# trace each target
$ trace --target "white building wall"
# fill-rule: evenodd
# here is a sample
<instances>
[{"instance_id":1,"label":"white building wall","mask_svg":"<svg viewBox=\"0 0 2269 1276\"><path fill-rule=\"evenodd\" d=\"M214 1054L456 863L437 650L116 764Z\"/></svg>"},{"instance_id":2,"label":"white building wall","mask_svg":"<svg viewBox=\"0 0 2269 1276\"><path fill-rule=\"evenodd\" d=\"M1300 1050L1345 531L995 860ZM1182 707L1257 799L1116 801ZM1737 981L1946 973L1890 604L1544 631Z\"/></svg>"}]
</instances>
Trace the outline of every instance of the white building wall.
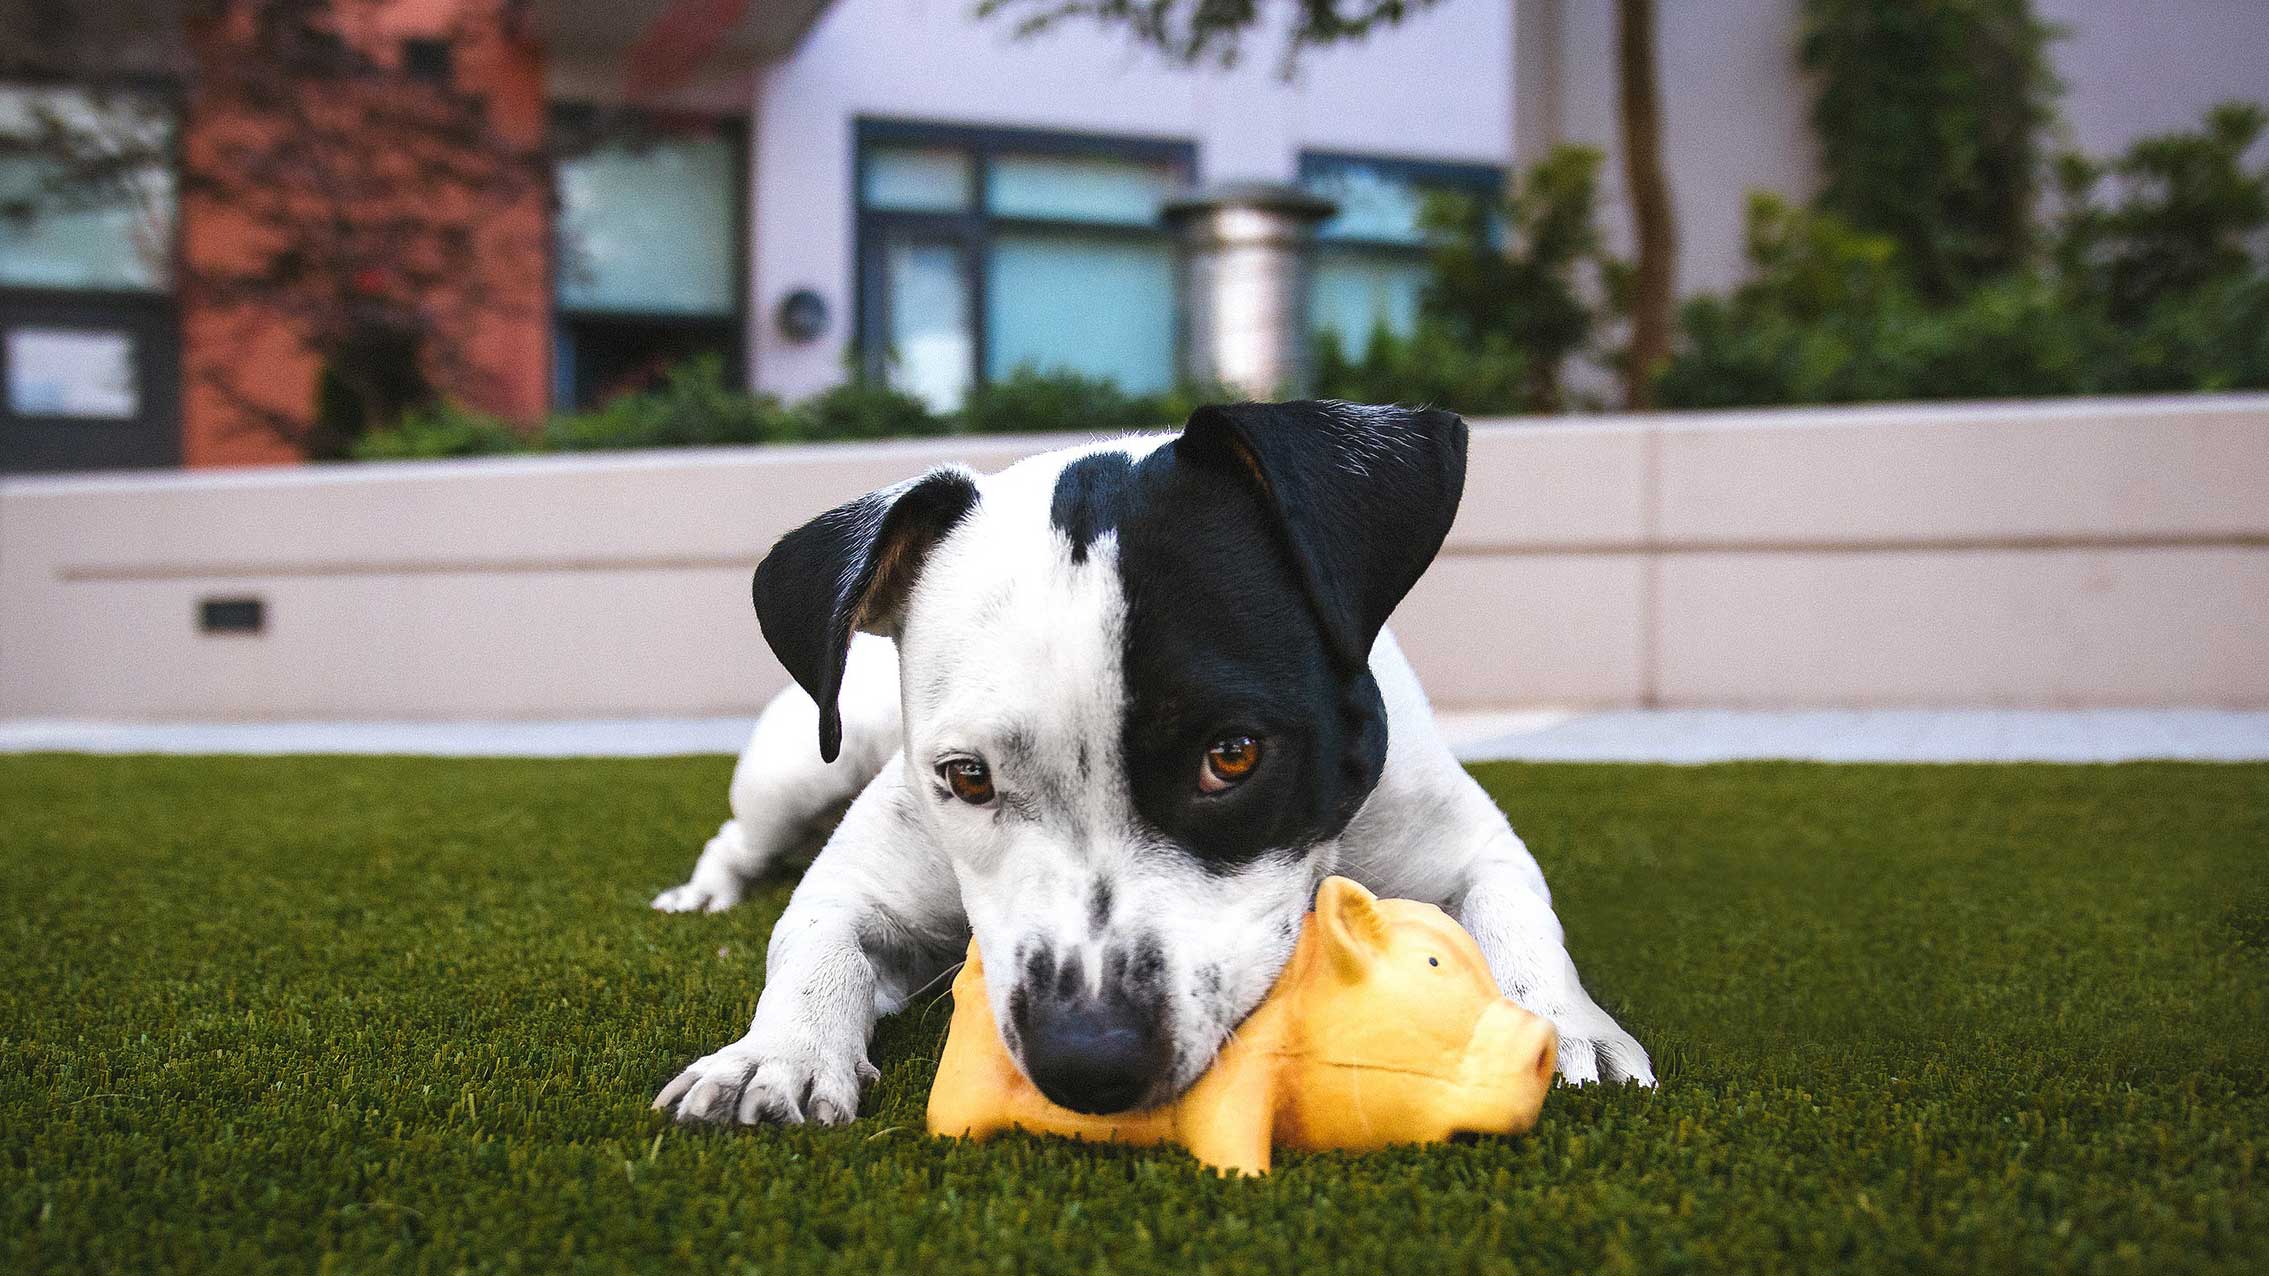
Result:
<instances>
[{"instance_id":1,"label":"white building wall","mask_svg":"<svg viewBox=\"0 0 2269 1276\"><path fill-rule=\"evenodd\" d=\"M2061 110L2071 132L2067 141L2086 153L2100 156L2117 153L2139 136L2195 128L2206 108L2232 98L2269 103L2269 4L2261 0L2157 0L2146 5L2115 0L2035 0L2040 17L2066 27L2070 35L2051 46L2066 91Z\"/></svg>"},{"instance_id":2,"label":"white building wall","mask_svg":"<svg viewBox=\"0 0 2269 1276\"><path fill-rule=\"evenodd\" d=\"M792 56L765 73L755 95L752 308L757 385L792 399L840 381L854 327L853 123L860 116L1174 138L1194 143L1201 180L1293 180L1301 150L1329 150L1503 165L1512 153L1512 7L1508 0L1447 0L1362 44L1310 53L1289 83L1277 75L1282 38L1263 32L1236 68L1178 69L1134 45L1123 31L1074 23L1033 39L1015 40L1013 20L975 21L969 0L837 0ZM801 346L783 341L771 321L781 297L805 287L826 298L831 318L823 338Z\"/></svg>"}]
</instances>

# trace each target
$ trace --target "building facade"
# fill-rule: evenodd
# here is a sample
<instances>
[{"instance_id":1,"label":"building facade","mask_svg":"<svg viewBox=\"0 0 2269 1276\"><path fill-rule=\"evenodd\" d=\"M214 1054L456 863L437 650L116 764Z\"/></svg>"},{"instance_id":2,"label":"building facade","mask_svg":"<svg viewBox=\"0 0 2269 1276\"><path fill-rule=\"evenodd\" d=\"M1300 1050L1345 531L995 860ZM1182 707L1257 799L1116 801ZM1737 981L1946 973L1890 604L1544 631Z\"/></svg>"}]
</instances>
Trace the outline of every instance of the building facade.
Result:
<instances>
[{"instance_id":1,"label":"building facade","mask_svg":"<svg viewBox=\"0 0 2269 1276\"><path fill-rule=\"evenodd\" d=\"M315 206L256 214L211 194L288 121L330 119L335 91L278 114L216 73L245 31L195 32L180 51L190 74L144 76L161 108L130 125L164 131L153 160L98 200L28 218L20 212L51 175L40 157L0 150L0 469L276 462L321 450L326 413L381 415L390 389L374 366L515 422L598 401L689 358L715 357L733 382L793 400L866 372L950 410L971 386L1029 367L1106 375L1133 392L1163 388L1182 372L1189 302L1161 205L1188 187L1257 182L1302 185L1336 204L1311 250L1302 322L1351 340L1414 322L1424 270L1418 215L1428 192L1497 190L1506 169L1563 140L1605 146L1609 230L1621 237L1609 0L1442 0L1361 44L1310 52L1288 77L1267 20L1234 66L1173 67L1115 31L1077 24L1018 40L1011 21L976 21L966 0L335 0L343 41L380 72L373 89L426 105L464 103L483 145L543 152L538 184L456 172L418 239L375 198L349 218ZM1681 232L1681 286L1719 288L1740 277L1740 205L1751 187L1809 194L1813 156L1793 47L1799 0L1662 5L1666 149ZM2077 142L2097 152L2188 121L2226 97L2269 99L2269 8L2239 0L2176 0L2141 11L2087 0L2046 0L2042 9L2073 32L2057 49ZM217 288L249 263L293 262L278 246L323 213L364 247L300 269L297 291ZM0 85L0 136L24 133L44 116L109 109L68 77ZM398 349L366 310L416 330ZM367 160L379 168L401 157L373 136ZM363 239L365 226L395 226L401 243Z\"/></svg>"}]
</instances>

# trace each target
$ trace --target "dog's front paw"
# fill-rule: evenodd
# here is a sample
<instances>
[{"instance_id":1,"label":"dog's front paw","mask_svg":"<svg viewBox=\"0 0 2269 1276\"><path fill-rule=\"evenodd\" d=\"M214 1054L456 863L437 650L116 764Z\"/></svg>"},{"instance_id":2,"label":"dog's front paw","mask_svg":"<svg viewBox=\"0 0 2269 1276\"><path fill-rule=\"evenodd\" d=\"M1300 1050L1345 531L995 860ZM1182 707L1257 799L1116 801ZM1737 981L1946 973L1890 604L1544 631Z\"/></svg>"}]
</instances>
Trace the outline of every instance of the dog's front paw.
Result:
<instances>
[{"instance_id":1,"label":"dog's front paw","mask_svg":"<svg viewBox=\"0 0 2269 1276\"><path fill-rule=\"evenodd\" d=\"M1635 1038L1594 1005L1561 1015L1550 1015L1560 1033L1557 1070L1566 1083L1581 1085L1596 1081L1625 1082L1651 1087L1657 1083L1648 1053Z\"/></svg>"},{"instance_id":2,"label":"dog's front paw","mask_svg":"<svg viewBox=\"0 0 2269 1276\"><path fill-rule=\"evenodd\" d=\"M816 1048L770 1046L745 1039L696 1061L661 1090L651 1106L658 1111L674 1111L680 1123L799 1124L840 1125L855 1119L862 1085L879 1075L864 1057L829 1058Z\"/></svg>"},{"instance_id":3,"label":"dog's front paw","mask_svg":"<svg viewBox=\"0 0 2269 1276\"><path fill-rule=\"evenodd\" d=\"M666 912L720 912L734 907L742 899L743 885L739 878L728 875L709 877L697 872L693 879L681 885L664 890L653 899L651 906L656 910Z\"/></svg>"}]
</instances>

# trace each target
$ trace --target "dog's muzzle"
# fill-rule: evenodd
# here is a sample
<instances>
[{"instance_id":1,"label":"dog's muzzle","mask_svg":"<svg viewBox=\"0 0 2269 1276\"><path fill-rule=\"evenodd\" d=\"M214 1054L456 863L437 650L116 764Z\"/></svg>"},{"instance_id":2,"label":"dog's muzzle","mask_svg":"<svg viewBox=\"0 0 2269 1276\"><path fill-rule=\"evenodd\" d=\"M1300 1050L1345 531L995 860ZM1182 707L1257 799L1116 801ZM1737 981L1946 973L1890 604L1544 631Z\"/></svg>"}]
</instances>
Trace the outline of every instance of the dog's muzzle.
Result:
<instances>
[{"instance_id":1,"label":"dog's muzzle","mask_svg":"<svg viewBox=\"0 0 2269 1276\"><path fill-rule=\"evenodd\" d=\"M1028 967L1021 995L1012 1000L1024 1065L1033 1082L1049 1100L1065 1108L1094 1115L1122 1112L1141 1105L1167 1070L1168 1041L1155 1008L1145 1005L1126 988L1108 985L1099 993L1090 992L1077 974L1077 958L1063 970L1044 958Z\"/></svg>"}]
</instances>

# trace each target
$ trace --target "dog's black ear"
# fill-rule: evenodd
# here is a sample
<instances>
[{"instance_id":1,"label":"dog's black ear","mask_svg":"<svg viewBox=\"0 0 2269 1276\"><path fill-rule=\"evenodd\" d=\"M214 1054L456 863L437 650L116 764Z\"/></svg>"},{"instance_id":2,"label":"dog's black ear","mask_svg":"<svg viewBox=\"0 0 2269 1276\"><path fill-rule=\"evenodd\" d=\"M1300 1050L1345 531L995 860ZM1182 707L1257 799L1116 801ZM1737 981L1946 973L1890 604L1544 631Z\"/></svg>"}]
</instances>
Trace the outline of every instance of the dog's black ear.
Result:
<instances>
[{"instance_id":1,"label":"dog's black ear","mask_svg":"<svg viewBox=\"0 0 2269 1276\"><path fill-rule=\"evenodd\" d=\"M1461 417L1445 411L1306 401L1205 407L1192 414L1176 444L1178 454L1195 461L1236 466L1249 475L1278 524L1334 654L1347 668L1362 669L1381 626L1439 551L1459 507L1465 475L1468 431Z\"/></svg>"},{"instance_id":2,"label":"dog's black ear","mask_svg":"<svg viewBox=\"0 0 2269 1276\"><path fill-rule=\"evenodd\" d=\"M874 492L828 512L784 536L756 568L751 588L762 633L783 665L819 707L819 753L829 763L839 756L842 732L838 696L854 629L895 637L904 600L931 548L969 512L979 498L972 473L957 467L941 467L911 481Z\"/></svg>"}]
</instances>

